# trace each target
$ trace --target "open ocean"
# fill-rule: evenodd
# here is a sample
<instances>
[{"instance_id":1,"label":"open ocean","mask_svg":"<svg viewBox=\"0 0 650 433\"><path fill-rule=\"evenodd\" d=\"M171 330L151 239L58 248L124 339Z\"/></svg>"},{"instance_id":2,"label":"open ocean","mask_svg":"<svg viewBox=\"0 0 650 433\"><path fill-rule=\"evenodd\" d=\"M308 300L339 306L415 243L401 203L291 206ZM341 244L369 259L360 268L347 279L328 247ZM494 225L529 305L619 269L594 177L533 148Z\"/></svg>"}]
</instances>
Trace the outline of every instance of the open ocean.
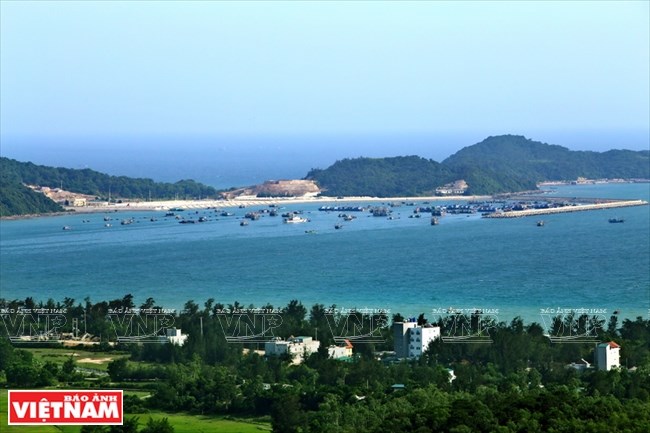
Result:
<instances>
[{"instance_id":1,"label":"open ocean","mask_svg":"<svg viewBox=\"0 0 650 433\"><path fill-rule=\"evenodd\" d=\"M300 224L282 224L283 218L266 216L244 228L238 224L244 213L262 208L230 209L236 216L221 217L213 210L192 213L195 219L204 214L210 221L198 224L181 224L159 212L111 213L113 227L105 228L102 214L82 214L0 222L0 298L21 299L31 296L38 300L72 298L81 303L87 296L94 302L119 298L131 292L137 305L152 296L160 307L181 308L188 299L202 305L209 297L225 304L284 306L293 298L308 306L317 303L345 308L380 308L405 315L429 314L434 309L449 308L498 310L499 319L508 320L517 315L538 322L541 308L605 309L608 316L618 309L622 317L650 316L650 206L549 215L543 216L545 227L536 227L537 217L514 219L483 219L478 215L449 215L441 218L439 226L431 226L426 213L420 219L408 218L414 207L404 206L394 208L395 221L355 212L358 218L335 231L338 212L318 212L319 204L286 205L281 211L302 210L311 222ZM650 184L603 184L557 187L555 195L566 197L588 197L650 199ZM612 216L626 219L622 225L607 223ZM135 224L120 226L120 219L135 217Z\"/></svg>"}]
</instances>

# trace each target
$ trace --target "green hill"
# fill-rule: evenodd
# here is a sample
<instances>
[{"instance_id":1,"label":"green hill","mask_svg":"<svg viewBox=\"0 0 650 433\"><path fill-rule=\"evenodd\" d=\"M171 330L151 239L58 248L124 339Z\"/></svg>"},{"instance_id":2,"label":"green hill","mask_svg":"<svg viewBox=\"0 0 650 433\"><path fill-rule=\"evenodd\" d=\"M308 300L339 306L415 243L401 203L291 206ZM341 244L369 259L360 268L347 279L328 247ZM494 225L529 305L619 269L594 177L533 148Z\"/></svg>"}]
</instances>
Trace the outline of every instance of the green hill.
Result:
<instances>
[{"instance_id":1,"label":"green hill","mask_svg":"<svg viewBox=\"0 0 650 433\"><path fill-rule=\"evenodd\" d=\"M345 159L337 162L325 170L313 169L307 174L307 179L316 180L326 195L341 196L367 195L380 197L430 195L435 194L435 188L454 179L453 175L448 169L437 162L416 156L405 156L388 158L367 158Z\"/></svg>"},{"instance_id":2,"label":"green hill","mask_svg":"<svg viewBox=\"0 0 650 433\"><path fill-rule=\"evenodd\" d=\"M46 213L56 212L65 210L62 207L44 195L33 191L13 179L8 178L3 172L0 176L0 216L22 215Z\"/></svg>"},{"instance_id":3,"label":"green hill","mask_svg":"<svg viewBox=\"0 0 650 433\"><path fill-rule=\"evenodd\" d=\"M650 160L648 151L611 150L603 153L588 151L572 151L562 146L546 144L528 139L522 136L504 135L487 138L478 144L464 148L443 161L444 165L454 172L458 177L466 180L470 186L471 192L481 194L486 193L509 192L535 189L538 182L546 180L573 180L579 177L592 178L650 178Z\"/></svg>"},{"instance_id":4,"label":"green hill","mask_svg":"<svg viewBox=\"0 0 650 433\"><path fill-rule=\"evenodd\" d=\"M64 168L57 168L16 161L5 157L0 157L0 204L0 215L4 216L52 212L64 210L48 198L25 187L25 184L57 188L62 186L65 190L77 193L91 195L105 199L109 196L114 199L143 199L205 198L216 197L218 193L216 189L191 180L184 180L174 183L164 183L142 178L131 178L123 176L112 176L88 169L81 170Z\"/></svg>"},{"instance_id":5,"label":"green hill","mask_svg":"<svg viewBox=\"0 0 650 433\"><path fill-rule=\"evenodd\" d=\"M456 179L464 179L469 185L468 194L489 194L533 190L538 182L546 180L573 180L579 177L594 178L650 178L650 151L611 150L603 153L587 151L572 151L562 146L546 144L515 135L504 135L488 138L477 144L464 148L440 163L414 156L397 158L362 158L341 160L324 170L311 170L306 177L315 181L330 195L410 196L433 194L435 188Z\"/></svg>"}]
</instances>

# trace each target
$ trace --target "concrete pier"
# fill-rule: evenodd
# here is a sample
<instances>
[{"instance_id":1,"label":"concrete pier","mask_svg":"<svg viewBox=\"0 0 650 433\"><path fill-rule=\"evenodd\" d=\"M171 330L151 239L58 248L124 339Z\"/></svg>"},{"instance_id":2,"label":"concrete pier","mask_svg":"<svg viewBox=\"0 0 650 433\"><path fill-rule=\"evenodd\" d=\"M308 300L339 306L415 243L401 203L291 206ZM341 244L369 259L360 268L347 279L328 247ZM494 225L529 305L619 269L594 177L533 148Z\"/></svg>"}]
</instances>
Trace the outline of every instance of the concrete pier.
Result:
<instances>
[{"instance_id":1,"label":"concrete pier","mask_svg":"<svg viewBox=\"0 0 650 433\"><path fill-rule=\"evenodd\" d=\"M620 201L613 201L605 203L583 204L572 205L560 207L541 209L530 209L518 211L500 212L493 213L483 216L486 218L512 218L543 215L563 213L605 209L635 206L639 206L648 205L648 202L643 200L624 200Z\"/></svg>"}]
</instances>

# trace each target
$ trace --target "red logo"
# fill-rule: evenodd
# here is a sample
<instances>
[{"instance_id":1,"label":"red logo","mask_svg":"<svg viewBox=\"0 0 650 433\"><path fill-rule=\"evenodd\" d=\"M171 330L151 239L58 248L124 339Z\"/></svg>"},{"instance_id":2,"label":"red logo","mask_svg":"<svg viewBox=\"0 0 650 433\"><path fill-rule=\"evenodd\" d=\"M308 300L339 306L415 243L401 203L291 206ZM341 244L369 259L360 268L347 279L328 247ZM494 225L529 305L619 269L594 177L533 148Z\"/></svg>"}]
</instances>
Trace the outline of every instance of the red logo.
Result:
<instances>
[{"instance_id":1,"label":"red logo","mask_svg":"<svg viewBox=\"0 0 650 433\"><path fill-rule=\"evenodd\" d=\"M94 391L84 390L8 390L8 425L76 424L111 425L123 425L123 390L98 390Z\"/></svg>"}]
</instances>

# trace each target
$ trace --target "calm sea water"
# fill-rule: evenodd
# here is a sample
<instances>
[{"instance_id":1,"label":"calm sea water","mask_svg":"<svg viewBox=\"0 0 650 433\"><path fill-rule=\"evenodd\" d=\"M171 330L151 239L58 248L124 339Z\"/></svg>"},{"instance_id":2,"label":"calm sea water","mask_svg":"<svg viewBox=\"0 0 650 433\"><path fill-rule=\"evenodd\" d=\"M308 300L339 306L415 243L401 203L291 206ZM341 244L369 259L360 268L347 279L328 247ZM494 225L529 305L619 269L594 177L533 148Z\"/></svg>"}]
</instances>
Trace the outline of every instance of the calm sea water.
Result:
<instances>
[{"instance_id":1,"label":"calm sea water","mask_svg":"<svg viewBox=\"0 0 650 433\"><path fill-rule=\"evenodd\" d=\"M139 303L152 296L160 307L179 308L189 299L201 304L210 297L224 303L284 306L290 299L298 299L308 306L318 303L346 308L382 308L410 315L447 307L497 309L501 318L508 319L518 315L538 321L541 308L606 309L610 313L618 309L623 317L650 316L650 206L544 216L545 227L536 227L536 217L507 220L486 220L477 215L443 217L439 226L431 226L428 218L408 218L414 209L408 205L394 208L395 221L356 213L358 218L336 231L337 213L317 212L318 205L288 205L281 211L302 210L311 221L304 224L282 224L282 218L266 216L244 228L238 224L244 213L259 208L233 209L234 217L220 217L212 210L191 214L195 219L206 214L211 220L198 224L181 224L159 212L112 213L113 227L104 228L103 214L65 216L1 222L0 227L0 292L5 300L31 296L39 300L73 298L80 302L87 297L94 301L120 298L130 292ZM650 199L650 184L611 184L557 187L555 195ZM133 216L137 222L121 227L119 219ZM610 217L625 218L624 224L608 224ZM72 227L72 231L62 231L64 224Z\"/></svg>"}]
</instances>

